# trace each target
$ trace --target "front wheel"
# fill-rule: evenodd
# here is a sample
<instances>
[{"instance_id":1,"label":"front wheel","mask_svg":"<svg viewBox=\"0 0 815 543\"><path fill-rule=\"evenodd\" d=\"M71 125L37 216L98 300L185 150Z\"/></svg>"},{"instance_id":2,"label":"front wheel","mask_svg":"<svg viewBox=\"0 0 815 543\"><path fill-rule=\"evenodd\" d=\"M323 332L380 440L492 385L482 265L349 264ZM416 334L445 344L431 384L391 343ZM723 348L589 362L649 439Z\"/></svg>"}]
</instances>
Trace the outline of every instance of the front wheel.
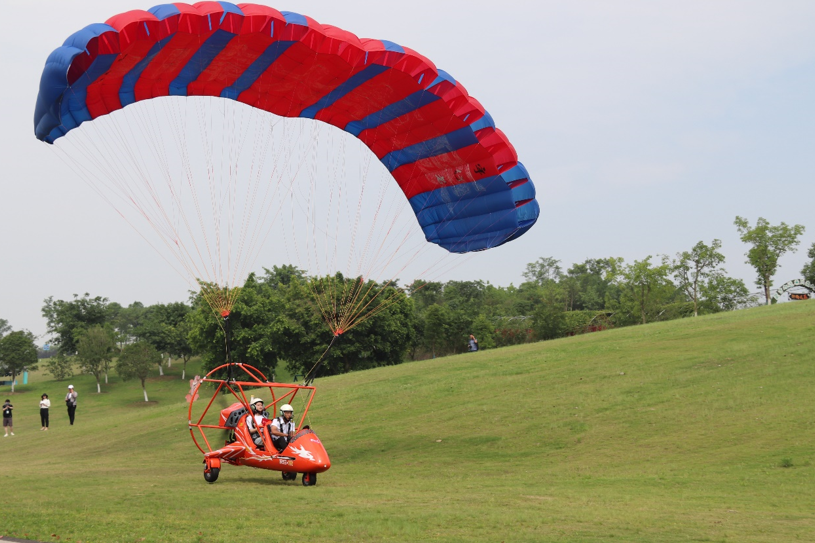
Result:
<instances>
[{"instance_id":1,"label":"front wheel","mask_svg":"<svg viewBox=\"0 0 815 543\"><path fill-rule=\"evenodd\" d=\"M317 475L316 473L302 473L302 482L303 486L312 486L316 485Z\"/></svg>"},{"instance_id":2,"label":"front wheel","mask_svg":"<svg viewBox=\"0 0 815 543\"><path fill-rule=\"evenodd\" d=\"M288 481L292 481L296 479L296 473L292 472L282 472L282 476L283 480Z\"/></svg>"},{"instance_id":3,"label":"front wheel","mask_svg":"<svg viewBox=\"0 0 815 543\"><path fill-rule=\"evenodd\" d=\"M208 471L204 471L204 476L205 480L209 483L214 483L218 478L220 470L219 468L212 468Z\"/></svg>"}]
</instances>

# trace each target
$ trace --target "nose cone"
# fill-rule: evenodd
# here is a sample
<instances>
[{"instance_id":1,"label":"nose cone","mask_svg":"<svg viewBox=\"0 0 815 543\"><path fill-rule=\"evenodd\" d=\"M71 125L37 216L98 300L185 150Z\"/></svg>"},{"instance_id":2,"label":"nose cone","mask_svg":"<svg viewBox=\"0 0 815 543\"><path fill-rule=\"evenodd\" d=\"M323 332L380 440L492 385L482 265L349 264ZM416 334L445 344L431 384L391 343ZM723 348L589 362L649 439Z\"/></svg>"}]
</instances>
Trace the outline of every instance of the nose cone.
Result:
<instances>
[{"instance_id":1,"label":"nose cone","mask_svg":"<svg viewBox=\"0 0 815 543\"><path fill-rule=\"evenodd\" d=\"M295 458L294 466L298 472L309 472L318 473L323 472L329 469L331 465L328 455L318 437L312 431L307 434L299 436L289 445L284 453L289 455Z\"/></svg>"}]
</instances>

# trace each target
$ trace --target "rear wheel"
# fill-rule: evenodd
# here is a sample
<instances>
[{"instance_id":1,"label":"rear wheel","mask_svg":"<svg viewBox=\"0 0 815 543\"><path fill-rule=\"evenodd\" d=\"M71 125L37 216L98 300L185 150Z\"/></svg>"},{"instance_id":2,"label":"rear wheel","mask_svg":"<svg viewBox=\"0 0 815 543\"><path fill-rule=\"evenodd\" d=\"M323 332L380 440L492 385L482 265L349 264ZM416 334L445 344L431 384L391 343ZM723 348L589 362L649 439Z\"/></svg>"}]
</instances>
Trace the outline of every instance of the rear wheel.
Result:
<instances>
[{"instance_id":1,"label":"rear wheel","mask_svg":"<svg viewBox=\"0 0 815 543\"><path fill-rule=\"evenodd\" d=\"M208 471L204 471L204 476L205 480L209 483L214 483L218 478L220 470L219 468L212 468Z\"/></svg>"},{"instance_id":2,"label":"rear wheel","mask_svg":"<svg viewBox=\"0 0 815 543\"><path fill-rule=\"evenodd\" d=\"M316 479L317 481L316 473L302 473L302 482L303 486L312 486L316 485Z\"/></svg>"},{"instance_id":3,"label":"rear wheel","mask_svg":"<svg viewBox=\"0 0 815 543\"><path fill-rule=\"evenodd\" d=\"M283 480L287 481L291 481L296 479L297 474L293 472L282 472L282 476Z\"/></svg>"}]
</instances>

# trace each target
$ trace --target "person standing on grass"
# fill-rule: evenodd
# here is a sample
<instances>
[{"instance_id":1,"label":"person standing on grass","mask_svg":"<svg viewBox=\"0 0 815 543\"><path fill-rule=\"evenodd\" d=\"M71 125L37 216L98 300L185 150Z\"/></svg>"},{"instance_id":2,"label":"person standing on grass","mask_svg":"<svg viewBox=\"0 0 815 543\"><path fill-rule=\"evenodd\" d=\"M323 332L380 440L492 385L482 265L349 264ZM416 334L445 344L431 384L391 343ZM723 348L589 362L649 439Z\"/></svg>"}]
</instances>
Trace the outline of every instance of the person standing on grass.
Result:
<instances>
[{"instance_id":1,"label":"person standing on grass","mask_svg":"<svg viewBox=\"0 0 815 543\"><path fill-rule=\"evenodd\" d=\"M4 404L2 408L3 418L3 425L5 432L4 437L8 437L10 431L10 435L14 436L13 427L13 422L12 415L13 405L11 404L9 399L6 399Z\"/></svg>"},{"instance_id":2,"label":"person standing on grass","mask_svg":"<svg viewBox=\"0 0 815 543\"><path fill-rule=\"evenodd\" d=\"M41 427L41 431L47 431L49 424L49 418L50 400L47 394L42 394L40 404Z\"/></svg>"},{"instance_id":3,"label":"person standing on grass","mask_svg":"<svg viewBox=\"0 0 815 543\"><path fill-rule=\"evenodd\" d=\"M78 394L74 389L74 385L68 385L68 392L65 399L66 404L70 421L70 425L74 425L76 406L77 408L77 398Z\"/></svg>"},{"instance_id":4,"label":"person standing on grass","mask_svg":"<svg viewBox=\"0 0 815 543\"><path fill-rule=\"evenodd\" d=\"M468 345L468 349L471 353L472 352L478 351L478 342L476 338L475 338L473 334L469 335Z\"/></svg>"}]
</instances>

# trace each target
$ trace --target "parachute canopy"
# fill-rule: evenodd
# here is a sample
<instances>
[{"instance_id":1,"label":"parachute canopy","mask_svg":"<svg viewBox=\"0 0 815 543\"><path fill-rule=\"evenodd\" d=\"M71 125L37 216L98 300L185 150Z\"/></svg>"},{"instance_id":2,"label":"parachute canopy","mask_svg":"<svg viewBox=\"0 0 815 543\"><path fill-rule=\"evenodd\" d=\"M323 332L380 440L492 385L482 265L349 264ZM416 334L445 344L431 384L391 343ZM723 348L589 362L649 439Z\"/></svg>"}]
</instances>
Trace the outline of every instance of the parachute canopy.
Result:
<instances>
[{"instance_id":1,"label":"parachute canopy","mask_svg":"<svg viewBox=\"0 0 815 543\"><path fill-rule=\"evenodd\" d=\"M392 175L408 199L427 240L457 254L495 247L522 235L536 222L539 212L534 186L505 134L496 128L491 117L460 83L417 52L386 40L365 39L302 15L253 4L236 5L226 2L202 2L192 5L180 3L159 5L147 11L136 10L116 15L103 24L92 24L72 35L48 57L41 81L34 119L36 137L50 144L80 125L139 101L166 96L208 96L234 100L281 116L307 118L331 124L357 137L372 151Z\"/></svg>"}]
</instances>

